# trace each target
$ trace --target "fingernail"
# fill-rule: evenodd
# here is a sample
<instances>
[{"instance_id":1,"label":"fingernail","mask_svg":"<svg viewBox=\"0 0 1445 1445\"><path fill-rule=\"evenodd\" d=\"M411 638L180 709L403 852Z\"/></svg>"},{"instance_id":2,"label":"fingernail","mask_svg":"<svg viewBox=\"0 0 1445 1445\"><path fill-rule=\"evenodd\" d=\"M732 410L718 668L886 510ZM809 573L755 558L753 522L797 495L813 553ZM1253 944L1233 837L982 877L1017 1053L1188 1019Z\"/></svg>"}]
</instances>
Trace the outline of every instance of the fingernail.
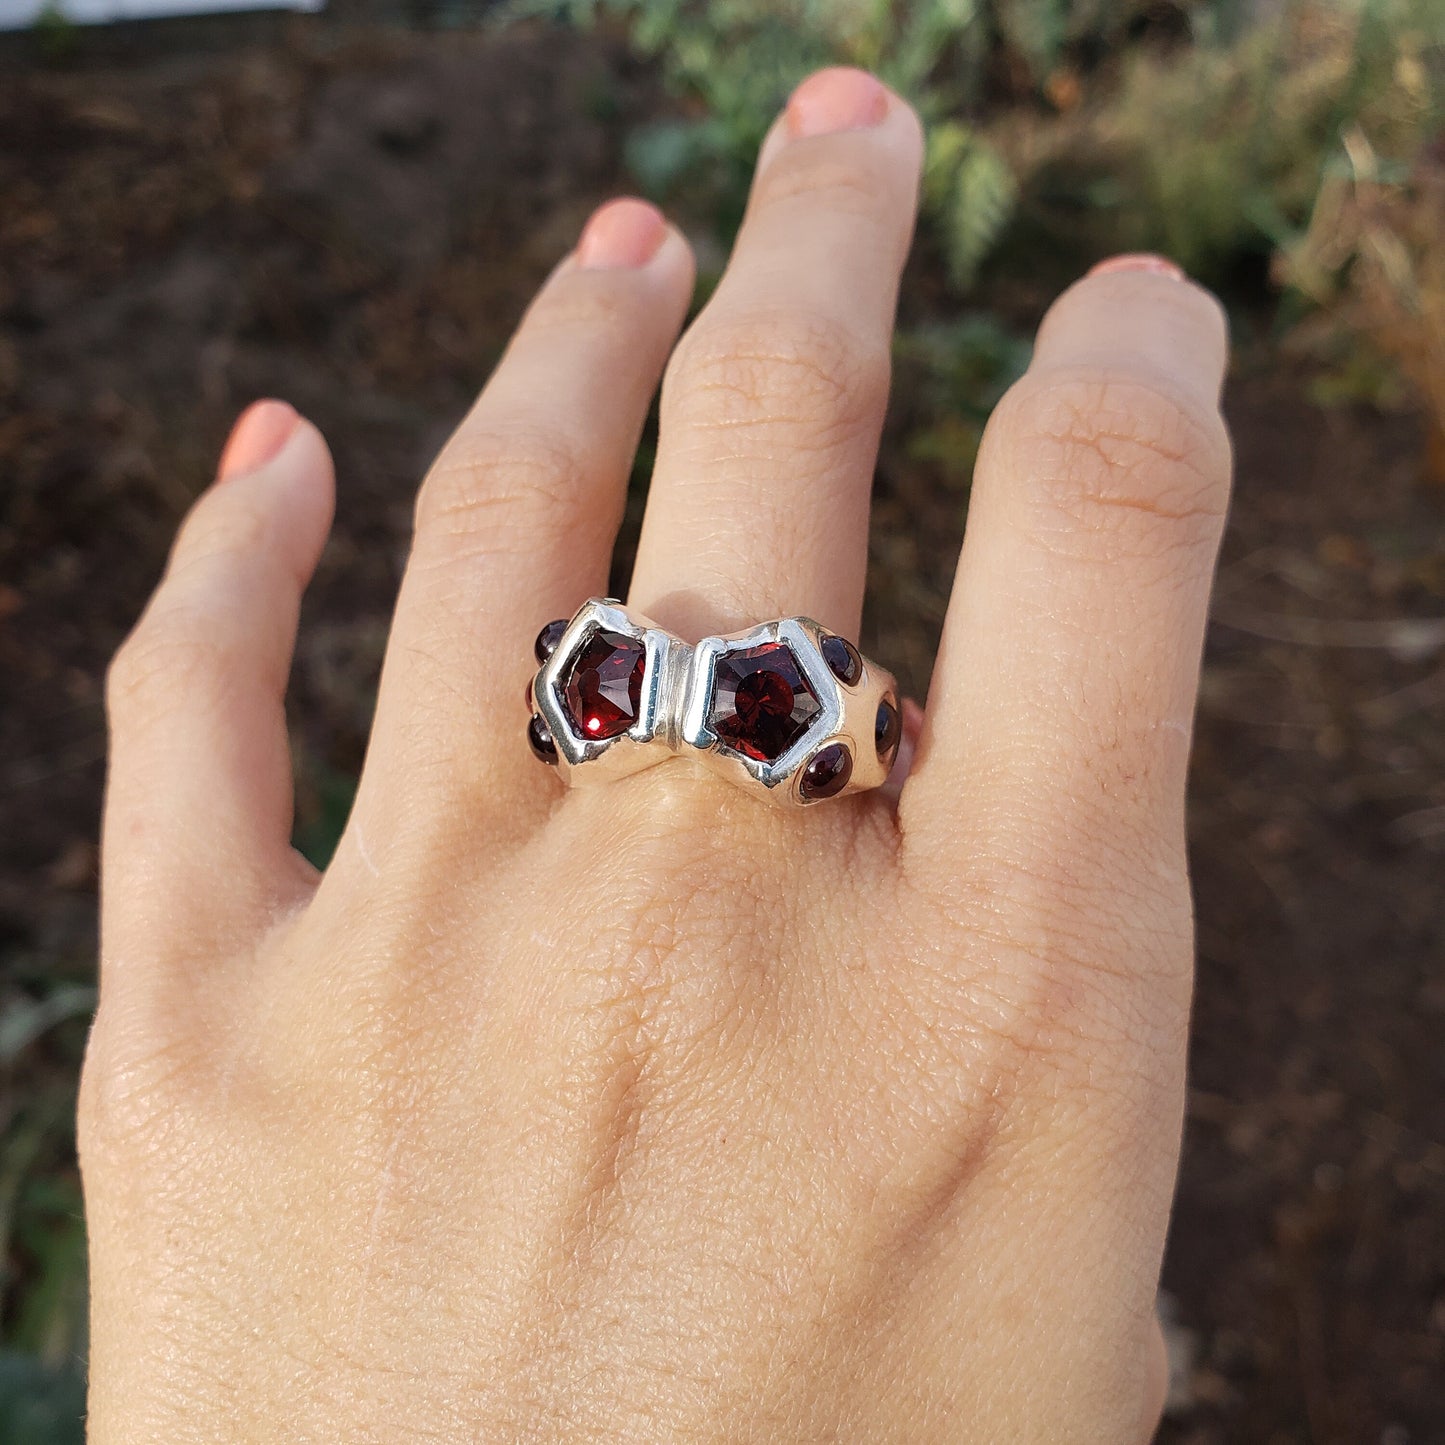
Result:
<instances>
[{"instance_id":1,"label":"fingernail","mask_svg":"<svg viewBox=\"0 0 1445 1445\"><path fill-rule=\"evenodd\" d=\"M576 247L576 259L581 267L595 269L619 269L640 267L652 259L659 250L667 232L666 220L656 207L638 198L624 197L605 203L594 212L584 227Z\"/></svg>"},{"instance_id":2,"label":"fingernail","mask_svg":"<svg viewBox=\"0 0 1445 1445\"><path fill-rule=\"evenodd\" d=\"M254 403L244 411L237 421L223 450L217 473L219 482L256 470L277 456L299 424L300 418L294 408L282 401L266 399Z\"/></svg>"},{"instance_id":3,"label":"fingernail","mask_svg":"<svg viewBox=\"0 0 1445 1445\"><path fill-rule=\"evenodd\" d=\"M816 72L804 80L793 92L786 109L786 124L789 132L795 139L875 126L883 120L888 111L888 92L881 82L866 71L847 67L835 67Z\"/></svg>"},{"instance_id":4,"label":"fingernail","mask_svg":"<svg viewBox=\"0 0 1445 1445\"><path fill-rule=\"evenodd\" d=\"M1186 272L1174 262L1163 256L1151 253L1125 253L1108 258L1093 266L1088 274L1092 276L1128 272L1136 272L1157 274L1181 281L1186 279Z\"/></svg>"}]
</instances>

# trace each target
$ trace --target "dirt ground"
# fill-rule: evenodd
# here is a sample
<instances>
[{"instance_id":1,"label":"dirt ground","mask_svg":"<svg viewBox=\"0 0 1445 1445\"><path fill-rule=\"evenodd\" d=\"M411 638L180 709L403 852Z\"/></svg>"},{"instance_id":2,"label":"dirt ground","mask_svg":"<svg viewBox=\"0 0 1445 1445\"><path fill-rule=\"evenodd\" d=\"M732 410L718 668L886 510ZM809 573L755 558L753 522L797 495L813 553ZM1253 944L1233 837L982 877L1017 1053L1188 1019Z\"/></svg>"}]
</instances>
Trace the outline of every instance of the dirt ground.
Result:
<instances>
[{"instance_id":1,"label":"dirt ground","mask_svg":"<svg viewBox=\"0 0 1445 1445\"><path fill-rule=\"evenodd\" d=\"M526 298L595 202L623 182L619 147L629 121L659 105L652 81L609 44L553 35L367 35L287 21L248 31L245 45L122 47L41 70L18 47L0 56L0 1002L93 971L95 843L103 759L102 668L153 584L177 518L208 475L230 420L255 395L286 395L320 423L338 452L341 518L306 610L294 702L304 826L319 827L360 760L389 609L405 554L413 483L487 371ZM1425 478L1417 417L1311 404L1309 378L1280 359L1255 296L1237 310L1238 355L1227 398L1240 475L1210 635L1194 773L1191 831L1201 932L1197 1024L1180 1196L1165 1277L1180 1376L1163 1440L1198 1445L1417 1445L1445 1440L1445 638L1445 597L1445 492ZM880 467L867 647L898 661L913 692L924 688L963 521L963 488L906 446L911 404L898 401ZM904 315L935 305L928 277L910 277ZM1047 300L1023 290L1016 322ZM74 1068L52 1049L34 1068ZM34 1267L13 1260L12 1286Z\"/></svg>"}]
</instances>

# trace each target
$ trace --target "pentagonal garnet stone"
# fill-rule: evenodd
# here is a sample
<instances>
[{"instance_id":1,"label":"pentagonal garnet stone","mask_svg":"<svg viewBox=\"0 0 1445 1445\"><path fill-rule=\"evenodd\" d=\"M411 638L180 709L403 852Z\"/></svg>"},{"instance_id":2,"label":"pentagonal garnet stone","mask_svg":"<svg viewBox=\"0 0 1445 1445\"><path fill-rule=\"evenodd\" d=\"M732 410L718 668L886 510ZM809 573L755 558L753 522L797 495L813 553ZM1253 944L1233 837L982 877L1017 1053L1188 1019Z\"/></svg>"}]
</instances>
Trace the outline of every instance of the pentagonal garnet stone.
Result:
<instances>
[{"instance_id":1,"label":"pentagonal garnet stone","mask_svg":"<svg viewBox=\"0 0 1445 1445\"><path fill-rule=\"evenodd\" d=\"M640 640L601 629L592 635L572 660L562 680L562 694L566 715L577 735L585 739L605 740L626 733L638 719L645 668L645 648Z\"/></svg>"},{"instance_id":2,"label":"pentagonal garnet stone","mask_svg":"<svg viewBox=\"0 0 1445 1445\"><path fill-rule=\"evenodd\" d=\"M717 661L709 724L725 746L756 760L773 763L786 752L821 708L790 649L784 643L772 643L721 655Z\"/></svg>"}]
</instances>

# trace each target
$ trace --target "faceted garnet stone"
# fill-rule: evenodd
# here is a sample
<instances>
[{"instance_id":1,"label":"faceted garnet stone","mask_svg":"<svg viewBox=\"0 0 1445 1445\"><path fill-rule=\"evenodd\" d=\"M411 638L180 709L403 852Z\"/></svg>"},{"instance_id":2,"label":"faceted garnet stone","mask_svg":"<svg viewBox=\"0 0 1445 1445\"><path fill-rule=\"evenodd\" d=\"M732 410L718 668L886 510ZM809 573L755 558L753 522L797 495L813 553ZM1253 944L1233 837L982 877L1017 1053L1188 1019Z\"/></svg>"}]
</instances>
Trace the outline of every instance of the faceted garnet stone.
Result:
<instances>
[{"instance_id":1,"label":"faceted garnet stone","mask_svg":"<svg viewBox=\"0 0 1445 1445\"><path fill-rule=\"evenodd\" d=\"M563 679L562 694L568 719L579 737L598 740L612 738L627 732L637 720L645 670L645 649L642 641L607 630L594 633L573 659Z\"/></svg>"},{"instance_id":2,"label":"faceted garnet stone","mask_svg":"<svg viewBox=\"0 0 1445 1445\"><path fill-rule=\"evenodd\" d=\"M759 761L774 762L790 748L821 708L788 646L779 642L722 655L717 659L710 725L725 746Z\"/></svg>"}]
</instances>

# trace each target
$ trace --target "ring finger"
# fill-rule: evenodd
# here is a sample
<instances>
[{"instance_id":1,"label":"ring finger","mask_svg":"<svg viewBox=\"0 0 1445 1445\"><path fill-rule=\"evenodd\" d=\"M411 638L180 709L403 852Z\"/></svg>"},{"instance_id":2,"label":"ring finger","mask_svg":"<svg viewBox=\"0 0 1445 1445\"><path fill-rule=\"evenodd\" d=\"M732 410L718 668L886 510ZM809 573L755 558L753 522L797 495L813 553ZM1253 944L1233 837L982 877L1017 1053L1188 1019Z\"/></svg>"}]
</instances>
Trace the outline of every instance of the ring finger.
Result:
<instances>
[{"instance_id":1,"label":"ring finger","mask_svg":"<svg viewBox=\"0 0 1445 1445\"><path fill-rule=\"evenodd\" d=\"M909 106L863 71L835 69L815 73L799 87L762 147L748 208L728 269L712 298L675 351L663 385L659 449L631 589L633 605L685 636L737 629L768 616L804 613L847 635L857 635L866 561L868 500L887 394L890 346L899 276L911 237L923 145L920 125Z\"/></svg>"}]
</instances>

